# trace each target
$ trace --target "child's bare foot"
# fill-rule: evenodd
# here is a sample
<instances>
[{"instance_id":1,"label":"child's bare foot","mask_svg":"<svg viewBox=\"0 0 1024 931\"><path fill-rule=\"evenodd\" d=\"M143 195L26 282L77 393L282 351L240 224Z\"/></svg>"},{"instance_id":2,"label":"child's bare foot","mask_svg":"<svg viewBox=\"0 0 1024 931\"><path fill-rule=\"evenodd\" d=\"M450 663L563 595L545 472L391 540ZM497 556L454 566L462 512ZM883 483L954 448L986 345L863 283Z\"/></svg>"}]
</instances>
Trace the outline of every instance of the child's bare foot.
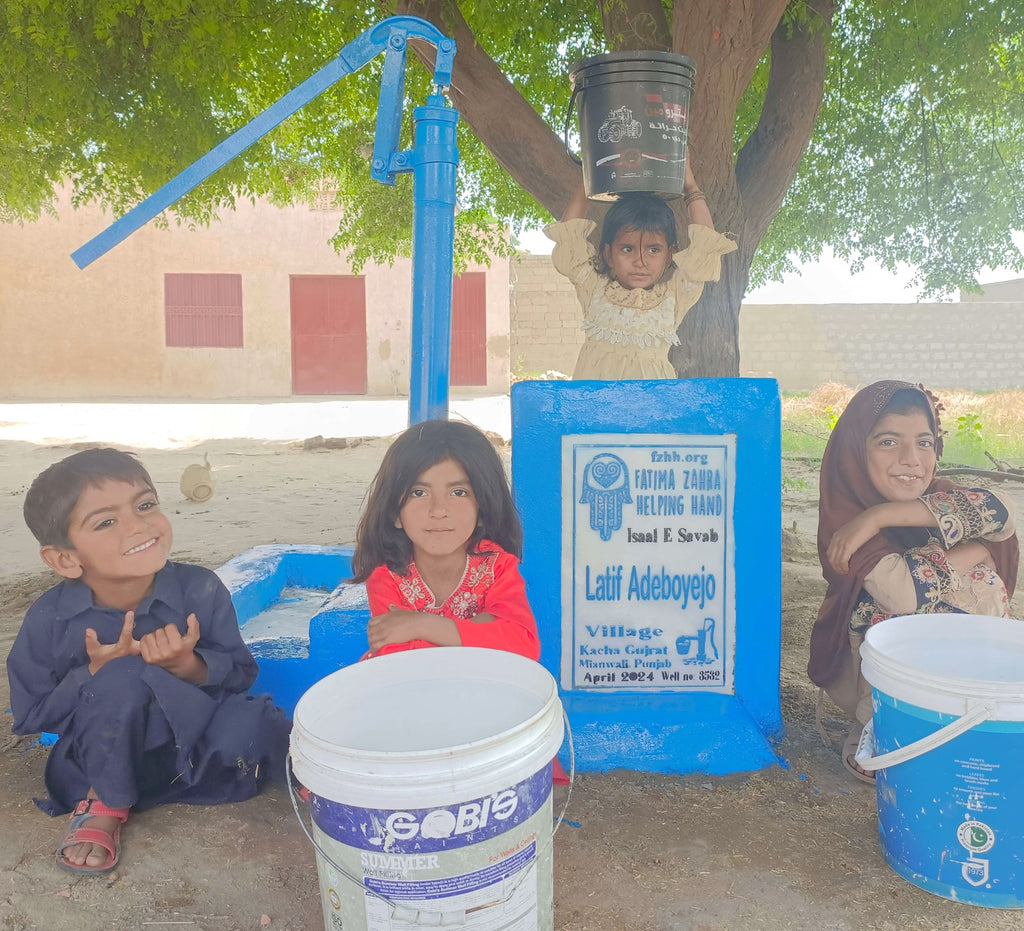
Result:
<instances>
[{"instance_id":1,"label":"child's bare foot","mask_svg":"<svg viewBox=\"0 0 1024 931\"><path fill-rule=\"evenodd\" d=\"M120 849L119 836L121 824L127 819L129 809L111 809L95 798L91 797L78 803L57 852L57 864L65 869L74 872L105 872L117 865Z\"/></svg>"}]
</instances>

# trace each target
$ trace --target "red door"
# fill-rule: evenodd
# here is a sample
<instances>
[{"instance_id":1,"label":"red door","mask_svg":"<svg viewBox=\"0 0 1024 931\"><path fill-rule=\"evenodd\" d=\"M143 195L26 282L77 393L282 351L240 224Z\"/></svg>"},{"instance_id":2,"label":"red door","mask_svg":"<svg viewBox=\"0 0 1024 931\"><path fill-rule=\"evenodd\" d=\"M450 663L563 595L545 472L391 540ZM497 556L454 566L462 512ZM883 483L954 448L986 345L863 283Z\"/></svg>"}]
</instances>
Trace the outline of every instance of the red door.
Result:
<instances>
[{"instance_id":1,"label":"red door","mask_svg":"<svg viewBox=\"0 0 1024 931\"><path fill-rule=\"evenodd\" d=\"M291 276L290 285L293 394L365 394L367 390L367 346L364 278L360 276Z\"/></svg>"},{"instance_id":2,"label":"red door","mask_svg":"<svg viewBox=\"0 0 1024 931\"><path fill-rule=\"evenodd\" d=\"M451 385L487 385L486 350L486 275L480 271L456 276L453 281L450 381Z\"/></svg>"}]
</instances>

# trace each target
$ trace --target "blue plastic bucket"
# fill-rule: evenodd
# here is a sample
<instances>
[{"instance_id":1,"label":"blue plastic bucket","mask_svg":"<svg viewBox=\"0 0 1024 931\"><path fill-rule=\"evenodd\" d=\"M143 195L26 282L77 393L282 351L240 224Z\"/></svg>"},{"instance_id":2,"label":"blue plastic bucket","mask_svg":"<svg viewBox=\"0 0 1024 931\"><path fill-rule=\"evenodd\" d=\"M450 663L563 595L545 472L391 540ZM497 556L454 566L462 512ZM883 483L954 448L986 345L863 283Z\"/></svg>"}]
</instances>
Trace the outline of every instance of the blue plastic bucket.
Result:
<instances>
[{"instance_id":1,"label":"blue plastic bucket","mask_svg":"<svg viewBox=\"0 0 1024 931\"><path fill-rule=\"evenodd\" d=\"M856 757L863 768L875 770L880 841L886 862L906 880L930 893L969 904L1000 908L1024 908L1024 803L1021 792L1024 763L1024 623L1018 620L974 615L916 615L889 619L870 629L861 650L863 674L872 687L873 717Z\"/></svg>"}]
</instances>

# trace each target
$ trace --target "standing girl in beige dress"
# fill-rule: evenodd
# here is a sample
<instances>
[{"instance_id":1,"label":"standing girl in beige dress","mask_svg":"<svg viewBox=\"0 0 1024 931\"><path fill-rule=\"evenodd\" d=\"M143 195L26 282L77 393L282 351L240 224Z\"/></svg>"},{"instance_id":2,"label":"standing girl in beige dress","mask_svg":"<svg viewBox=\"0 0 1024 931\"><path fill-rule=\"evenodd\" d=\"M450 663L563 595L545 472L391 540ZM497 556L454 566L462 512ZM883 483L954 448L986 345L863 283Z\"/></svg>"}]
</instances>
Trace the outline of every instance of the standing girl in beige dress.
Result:
<instances>
[{"instance_id":1,"label":"standing girl in beige dress","mask_svg":"<svg viewBox=\"0 0 1024 931\"><path fill-rule=\"evenodd\" d=\"M667 201L651 194L637 193L622 194L608 211L603 224L600 248L595 249L589 238L596 224L585 218L588 204L582 184L574 195L560 223L549 225L544 232L556 243L551 257L556 269L573 283L584 312L585 340L572 375L576 379L648 379L677 377L667 355L670 347L679 343L676 331L686 313L698 301L706 281L718 281L722 256L737 249L735 242L715 231L704 195L698 188L688 161L682 198L689 215L689 245L679 252L675 217Z\"/></svg>"}]
</instances>

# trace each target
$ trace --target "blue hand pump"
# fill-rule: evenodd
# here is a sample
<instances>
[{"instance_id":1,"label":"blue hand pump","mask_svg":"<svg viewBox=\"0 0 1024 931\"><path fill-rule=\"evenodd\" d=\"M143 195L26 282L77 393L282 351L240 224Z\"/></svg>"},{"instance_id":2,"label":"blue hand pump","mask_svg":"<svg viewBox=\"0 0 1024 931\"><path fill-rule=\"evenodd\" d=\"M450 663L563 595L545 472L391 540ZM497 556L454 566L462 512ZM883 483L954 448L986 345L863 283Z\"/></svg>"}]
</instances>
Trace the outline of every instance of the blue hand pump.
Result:
<instances>
[{"instance_id":1,"label":"blue hand pump","mask_svg":"<svg viewBox=\"0 0 1024 931\"><path fill-rule=\"evenodd\" d=\"M71 255L81 269L106 253L343 77L361 68L384 50L385 54L371 167L371 178L393 186L397 173L412 172L414 188L411 370L409 397L409 424L448 416L448 395L456 170L459 158L455 135L459 112L450 106L442 93L450 84L456 43L422 18L396 15L365 31L341 50L337 57L200 158ZM409 38L425 39L436 47L433 87L425 105L414 108L414 143L411 151L397 152L402 112L407 47Z\"/></svg>"}]
</instances>

